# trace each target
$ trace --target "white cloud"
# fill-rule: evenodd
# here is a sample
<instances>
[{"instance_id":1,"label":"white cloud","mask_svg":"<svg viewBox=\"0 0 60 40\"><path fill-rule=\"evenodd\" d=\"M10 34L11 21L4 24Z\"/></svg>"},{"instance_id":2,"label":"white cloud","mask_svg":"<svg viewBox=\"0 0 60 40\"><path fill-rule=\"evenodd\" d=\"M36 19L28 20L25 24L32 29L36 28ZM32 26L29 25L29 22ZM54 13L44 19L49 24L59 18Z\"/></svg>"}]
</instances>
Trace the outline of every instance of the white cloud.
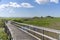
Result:
<instances>
[{"instance_id":1,"label":"white cloud","mask_svg":"<svg viewBox=\"0 0 60 40\"><path fill-rule=\"evenodd\" d=\"M32 4L26 3L21 3L21 6L25 8L31 8L35 6L30 5Z\"/></svg>"},{"instance_id":2,"label":"white cloud","mask_svg":"<svg viewBox=\"0 0 60 40\"><path fill-rule=\"evenodd\" d=\"M49 2L49 0L35 0L35 2L37 2L39 4L44 4Z\"/></svg>"},{"instance_id":3,"label":"white cloud","mask_svg":"<svg viewBox=\"0 0 60 40\"><path fill-rule=\"evenodd\" d=\"M0 4L0 9L2 9L9 6L8 4L2 4L1 6Z\"/></svg>"},{"instance_id":4,"label":"white cloud","mask_svg":"<svg viewBox=\"0 0 60 40\"><path fill-rule=\"evenodd\" d=\"M50 2L59 3L59 0L50 0Z\"/></svg>"},{"instance_id":5,"label":"white cloud","mask_svg":"<svg viewBox=\"0 0 60 40\"><path fill-rule=\"evenodd\" d=\"M13 7L17 8L21 7L18 3L14 2L15 3L11 2L7 4L2 4L0 5L0 9L3 9L9 7Z\"/></svg>"},{"instance_id":6,"label":"white cloud","mask_svg":"<svg viewBox=\"0 0 60 40\"><path fill-rule=\"evenodd\" d=\"M55 3L59 3L59 0L35 0L35 2L39 4L43 4L51 2Z\"/></svg>"},{"instance_id":7,"label":"white cloud","mask_svg":"<svg viewBox=\"0 0 60 40\"><path fill-rule=\"evenodd\" d=\"M17 7L17 8L22 6L18 4L19 3L13 2L15 3L11 2L9 4L10 7Z\"/></svg>"},{"instance_id":8,"label":"white cloud","mask_svg":"<svg viewBox=\"0 0 60 40\"><path fill-rule=\"evenodd\" d=\"M10 2L6 4L1 4L0 7L0 9L8 8L9 7L18 8L22 7L27 8L32 8L33 6L31 4L27 3L23 3L19 4L15 2Z\"/></svg>"}]
</instances>

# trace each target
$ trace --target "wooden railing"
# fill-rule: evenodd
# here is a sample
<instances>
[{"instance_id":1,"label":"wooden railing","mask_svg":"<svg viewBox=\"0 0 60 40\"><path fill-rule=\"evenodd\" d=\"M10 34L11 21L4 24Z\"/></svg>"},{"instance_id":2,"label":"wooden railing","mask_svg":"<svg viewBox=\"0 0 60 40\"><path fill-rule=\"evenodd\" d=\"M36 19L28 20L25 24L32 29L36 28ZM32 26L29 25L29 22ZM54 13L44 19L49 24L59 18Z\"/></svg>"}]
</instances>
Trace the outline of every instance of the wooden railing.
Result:
<instances>
[{"instance_id":1,"label":"wooden railing","mask_svg":"<svg viewBox=\"0 0 60 40\"><path fill-rule=\"evenodd\" d=\"M9 29L8 28L6 24L6 22L3 24L5 24L4 29L5 27L5 32L6 32L8 36L8 40L13 40L12 36Z\"/></svg>"},{"instance_id":2,"label":"wooden railing","mask_svg":"<svg viewBox=\"0 0 60 40\"><path fill-rule=\"evenodd\" d=\"M19 27L20 28L36 36L42 40L60 40L60 30L58 30L47 28L35 26L22 23L18 23L18 22L11 21L11 25L12 24Z\"/></svg>"}]
</instances>

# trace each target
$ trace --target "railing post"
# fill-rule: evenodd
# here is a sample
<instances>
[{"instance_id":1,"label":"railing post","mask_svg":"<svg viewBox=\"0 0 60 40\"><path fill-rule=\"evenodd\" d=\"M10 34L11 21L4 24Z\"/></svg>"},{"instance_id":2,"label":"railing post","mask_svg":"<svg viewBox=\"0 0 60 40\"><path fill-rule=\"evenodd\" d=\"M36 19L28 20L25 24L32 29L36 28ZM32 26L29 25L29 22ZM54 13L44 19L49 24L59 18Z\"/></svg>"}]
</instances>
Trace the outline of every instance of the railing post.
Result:
<instances>
[{"instance_id":1,"label":"railing post","mask_svg":"<svg viewBox=\"0 0 60 40\"><path fill-rule=\"evenodd\" d=\"M42 35L42 40L44 40L44 36L43 36ZM44 35L44 29L43 31L42 29L43 35Z\"/></svg>"},{"instance_id":2,"label":"railing post","mask_svg":"<svg viewBox=\"0 0 60 40\"><path fill-rule=\"evenodd\" d=\"M60 40L60 33L59 36L58 40Z\"/></svg>"}]
</instances>

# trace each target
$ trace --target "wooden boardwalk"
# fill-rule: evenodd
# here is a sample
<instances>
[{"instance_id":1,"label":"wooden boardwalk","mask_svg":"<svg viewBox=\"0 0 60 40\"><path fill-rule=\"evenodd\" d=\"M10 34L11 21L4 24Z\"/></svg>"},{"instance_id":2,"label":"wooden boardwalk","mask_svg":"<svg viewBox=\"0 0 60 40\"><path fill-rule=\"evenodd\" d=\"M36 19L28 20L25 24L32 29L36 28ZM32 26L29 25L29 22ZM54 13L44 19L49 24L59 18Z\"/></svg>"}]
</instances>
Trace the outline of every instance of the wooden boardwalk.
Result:
<instances>
[{"instance_id":1,"label":"wooden boardwalk","mask_svg":"<svg viewBox=\"0 0 60 40\"><path fill-rule=\"evenodd\" d=\"M42 27L35 26L27 24L16 22L12 21L13 24L16 25L22 28L23 29L30 31L30 33L33 32L32 34L33 34L38 37L42 40L46 40L44 39L49 40L60 40L60 30L53 29ZM37 36L38 34L40 36ZM37 35L35 35L36 33ZM22 26L23 27L21 27L21 26ZM51 34L50 35L50 33L51 33Z\"/></svg>"},{"instance_id":2,"label":"wooden boardwalk","mask_svg":"<svg viewBox=\"0 0 60 40\"><path fill-rule=\"evenodd\" d=\"M37 40L37 39L29 35L22 31L18 29L19 28L13 25L9 22L7 23L6 24L8 28L11 33L13 40Z\"/></svg>"},{"instance_id":3,"label":"wooden boardwalk","mask_svg":"<svg viewBox=\"0 0 60 40\"><path fill-rule=\"evenodd\" d=\"M13 40L60 40L60 30L50 29L51 28L38 27L35 26L22 23L14 22L9 21L5 23L10 32L11 32L11 37L12 35ZM49 33L53 34L54 35L46 34ZM16 27L17 26L19 27ZM8 31L8 33L9 33L9 32ZM55 37L55 35L56 35L56 36Z\"/></svg>"}]
</instances>

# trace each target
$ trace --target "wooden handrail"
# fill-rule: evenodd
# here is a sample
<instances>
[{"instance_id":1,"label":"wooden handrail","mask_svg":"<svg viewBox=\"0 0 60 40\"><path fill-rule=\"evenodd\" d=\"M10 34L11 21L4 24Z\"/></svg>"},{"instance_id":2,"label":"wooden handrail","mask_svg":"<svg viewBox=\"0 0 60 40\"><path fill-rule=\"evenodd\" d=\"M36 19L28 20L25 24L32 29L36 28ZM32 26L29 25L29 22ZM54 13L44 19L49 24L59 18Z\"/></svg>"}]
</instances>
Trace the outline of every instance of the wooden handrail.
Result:
<instances>
[{"instance_id":1,"label":"wooden handrail","mask_svg":"<svg viewBox=\"0 0 60 40\"><path fill-rule=\"evenodd\" d=\"M59 38L55 40L60 40L60 30L57 30L48 28L35 26L27 24L16 22L12 21L11 23L12 23L18 26L22 25L23 26L30 27L43 30L46 31L58 34L59 36L58 35ZM52 40L54 39L54 40L56 39L47 35L43 34L42 36L49 38ZM38 34L39 32L32 30L32 31L33 31ZM31 30L30 29L26 29L29 30L31 31ZM40 34L41 34L41 33L40 32Z\"/></svg>"}]
</instances>

